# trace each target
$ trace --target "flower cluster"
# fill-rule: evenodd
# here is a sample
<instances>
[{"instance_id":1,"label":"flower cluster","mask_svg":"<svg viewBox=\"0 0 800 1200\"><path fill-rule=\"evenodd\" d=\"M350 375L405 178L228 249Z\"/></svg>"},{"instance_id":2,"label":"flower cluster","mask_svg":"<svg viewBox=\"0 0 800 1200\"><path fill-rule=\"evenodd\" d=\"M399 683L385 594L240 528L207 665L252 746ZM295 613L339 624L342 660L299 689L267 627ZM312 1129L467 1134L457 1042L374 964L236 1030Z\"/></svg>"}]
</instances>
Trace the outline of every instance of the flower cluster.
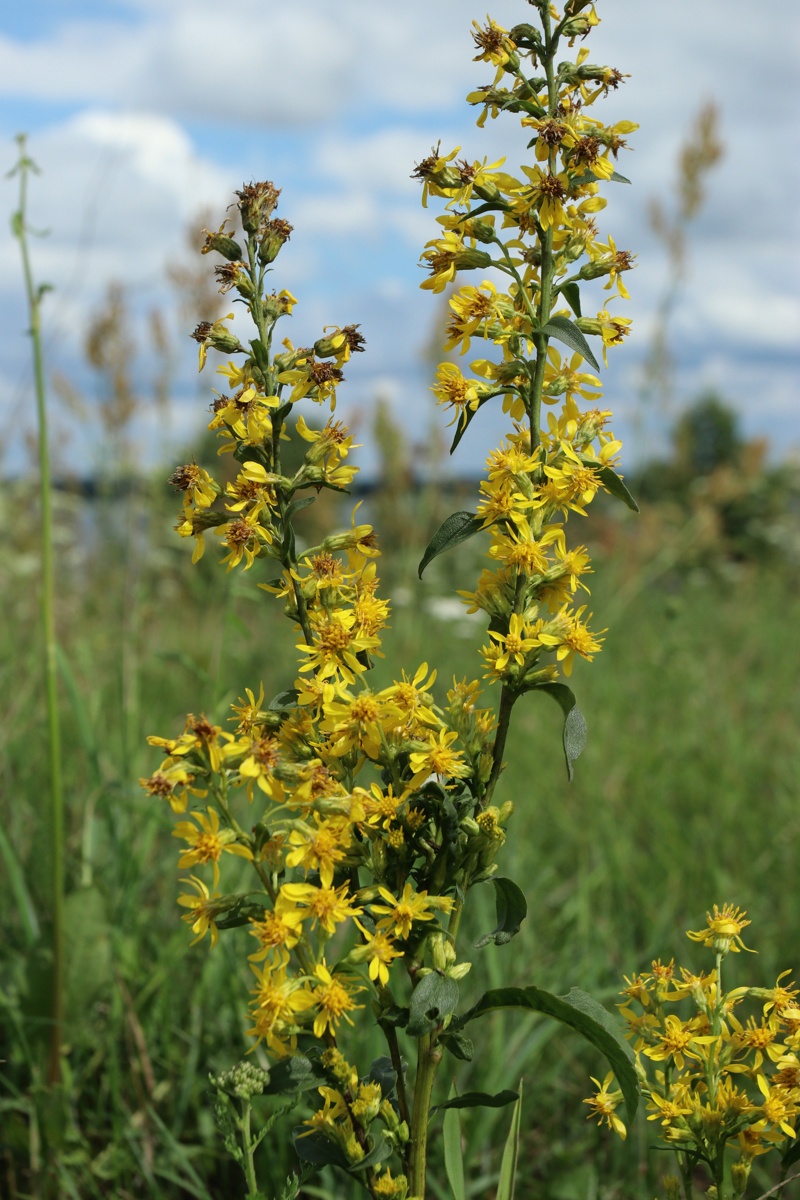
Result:
<instances>
[{"instance_id":1,"label":"flower cluster","mask_svg":"<svg viewBox=\"0 0 800 1200\"><path fill-rule=\"evenodd\" d=\"M671 962L654 961L651 971L627 979L621 1009L635 1053L649 1120L659 1122L664 1143L677 1153L683 1177L689 1179L698 1161L706 1164L716 1184L729 1168L734 1200L744 1194L754 1158L774 1150L786 1151L795 1144L800 1103L800 1011L797 988L788 980L789 970L780 975L773 988L739 986L725 992L722 982L722 965L727 953L747 949L740 934L749 923L743 911L727 904L720 909L715 905L704 929L688 932L688 937L713 951L715 968L696 974ZM616 1111L622 1096L610 1088L610 1075L587 1102L593 1114L625 1137L625 1127ZM748 1001L752 1012L741 1011Z\"/></svg>"},{"instance_id":2,"label":"flower cluster","mask_svg":"<svg viewBox=\"0 0 800 1200\"><path fill-rule=\"evenodd\" d=\"M176 469L171 483L184 497L176 532L194 543L193 562L204 553L209 529L218 540L227 571L267 568L260 587L280 601L297 635L293 686L266 702L263 686L246 690L223 725L191 714L179 737L151 737L164 760L143 786L174 811L185 890L178 898L197 941L239 928L254 979L247 1032L274 1067L310 1072L317 1085L316 1110L295 1136L299 1157L355 1171L372 1197L420 1198L425 1193L426 1141L433 1080L444 1048L465 1052L447 1033L469 962L459 961L455 942L468 889L492 877L514 804L494 805L513 703L532 689L550 690L567 713L575 706L571 691L556 678L570 674L575 654L590 660L601 645L575 596L590 565L584 546L568 548L564 528L568 513L582 514L601 488L633 504L613 466L620 445L605 429L609 413L580 407L599 396L598 366L586 336L606 347L621 342L629 323L603 309L590 319L581 318L581 284L601 277L620 296L631 256L600 240L593 216L604 206L598 186L616 176L612 162L632 125L603 126L584 111L621 77L610 68L559 62L560 45L586 33L597 20L586 0L569 0L563 18L536 0L543 28L474 26L478 57L497 68L493 83L468 98L486 114L518 113L535 146L535 164L518 179L491 165L434 153L417 168L424 195L446 200L440 234L425 248L429 289L439 293L467 269L494 275L452 293L448 346L466 354L477 337L488 345L468 380L452 362L439 366L433 391L454 413L456 444L480 407L495 397L511 421L508 435L490 457L476 513L454 515L459 534L489 531L489 565L464 600L489 616L484 678L502 684L498 708L480 706L481 684L465 677L436 698L436 672L423 662L378 688L370 680L390 611L377 586L377 539L369 523L356 523L310 547L300 545L292 521L324 489L343 492L353 479L351 434L333 415L344 368L364 342L355 324L325 329L311 347L276 341L276 328L298 303L288 290L266 292L265 280L293 227L275 215L280 191L270 182L246 184L238 194L242 235L224 225L207 235L203 251L217 253L220 290L245 307L256 331L245 346L226 316L195 329L202 369L211 350L222 354L225 392L216 396L210 427L239 470L224 486L193 461ZM351 1062L346 1029L370 1003L390 1053L365 1070ZM399 1037L419 1042L414 1095L407 1091ZM304 460L291 475L282 466L286 437L298 439ZM232 870L236 858L240 891L219 891L223 859ZM440 530L424 562L451 544ZM542 405L560 405L542 427ZM330 411L315 422L311 403ZM394 1153L402 1170L384 1163Z\"/></svg>"},{"instance_id":3,"label":"flower cluster","mask_svg":"<svg viewBox=\"0 0 800 1200\"><path fill-rule=\"evenodd\" d=\"M492 21L474 31L478 57L497 66L495 81L467 98L481 109L479 124L503 111L519 114L523 128L531 134L536 163L517 176L502 170L504 162L457 160L459 147L444 155L437 146L415 169L424 186L423 201L434 195L447 201L439 235L429 242L422 257L431 274L422 286L440 293L466 271L493 272L493 277L459 287L449 296L450 317L446 347L467 355L477 338L494 346L494 354L471 361L471 378L451 361L440 364L433 390L440 403L452 410L457 442L478 410L495 398L514 424L501 446L490 454L477 508L478 528L490 530L490 563L474 590L461 593L473 611L482 610L490 617L490 641L483 649L488 678L501 680L513 697L571 673L575 654L591 660L603 639L588 628L585 604L575 607L575 596L591 566L585 547L567 548L564 525L569 512L583 515L599 490L607 490L634 504L613 468L621 445L606 428L609 411L580 409L581 400L595 401L600 394L597 364L586 335L600 337L604 354L628 333L629 319L611 315L606 304L593 318L582 317L580 284L603 277L612 296L628 297L621 275L633 265L631 253L618 251L612 239L600 240L595 217L607 203L598 190L607 180L620 180L614 162L634 124L624 121L606 127L586 110L622 78L613 68L588 66L586 48L555 70L548 53L559 36L574 39L598 22L593 6L572 3L562 19L543 11L543 32L524 24L507 31ZM530 78L522 68L525 59L545 73ZM541 422L542 404L561 407Z\"/></svg>"}]
</instances>

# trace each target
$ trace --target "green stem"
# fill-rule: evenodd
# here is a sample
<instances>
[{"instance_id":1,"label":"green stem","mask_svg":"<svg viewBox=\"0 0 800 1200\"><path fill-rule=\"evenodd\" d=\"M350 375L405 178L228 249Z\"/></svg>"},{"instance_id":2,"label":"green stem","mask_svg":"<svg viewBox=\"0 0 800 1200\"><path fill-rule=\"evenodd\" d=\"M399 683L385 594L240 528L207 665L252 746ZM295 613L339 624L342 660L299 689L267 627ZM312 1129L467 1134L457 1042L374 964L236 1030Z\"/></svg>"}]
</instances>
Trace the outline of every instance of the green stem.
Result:
<instances>
[{"instance_id":1,"label":"green stem","mask_svg":"<svg viewBox=\"0 0 800 1200\"><path fill-rule=\"evenodd\" d=\"M57 645L55 627L54 581L51 487L44 371L41 337L40 305L42 289L35 286L28 252L26 215L28 173L36 167L26 153L25 134L17 137L20 157L13 171L20 177L19 207L11 225L20 244L29 314L32 344L37 411L42 533L42 622L45 650L46 702L47 710L51 801L50 822L52 866L52 954L51 1027L48 1079L51 1084L59 1082L61 1075L61 1053L64 1007L64 807L57 683Z\"/></svg>"},{"instance_id":2,"label":"green stem","mask_svg":"<svg viewBox=\"0 0 800 1200\"><path fill-rule=\"evenodd\" d=\"M424 1200L426 1195L427 1153L427 1139L430 1108L433 1085L442 1053L435 1044L435 1033L419 1038L418 1049L418 1064L415 1084L410 1143L409 1195Z\"/></svg>"},{"instance_id":3,"label":"green stem","mask_svg":"<svg viewBox=\"0 0 800 1200\"><path fill-rule=\"evenodd\" d=\"M244 1102L242 1118L240 1124L244 1153L243 1167L248 1187L248 1196L257 1197L259 1193L254 1163L254 1150L251 1138L251 1105L249 1100Z\"/></svg>"},{"instance_id":4,"label":"green stem","mask_svg":"<svg viewBox=\"0 0 800 1200\"><path fill-rule=\"evenodd\" d=\"M494 742L492 768L483 798L484 803L489 804L503 767L503 758L509 729L512 710L517 697L515 693L507 684L503 684L499 706L497 731Z\"/></svg>"}]
</instances>

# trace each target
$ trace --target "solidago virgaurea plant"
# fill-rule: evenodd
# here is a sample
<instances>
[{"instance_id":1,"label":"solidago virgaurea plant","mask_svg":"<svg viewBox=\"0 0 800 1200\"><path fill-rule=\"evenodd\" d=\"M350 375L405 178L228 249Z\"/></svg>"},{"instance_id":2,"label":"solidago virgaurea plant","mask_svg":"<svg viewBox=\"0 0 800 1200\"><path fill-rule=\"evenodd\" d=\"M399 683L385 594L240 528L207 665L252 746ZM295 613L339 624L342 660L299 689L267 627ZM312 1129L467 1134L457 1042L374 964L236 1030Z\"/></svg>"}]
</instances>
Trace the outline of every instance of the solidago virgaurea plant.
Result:
<instances>
[{"instance_id":1,"label":"solidago virgaurea plant","mask_svg":"<svg viewBox=\"0 0 800 1200\"><path fill-rule=\"evenodd\" d=\"M506 31L491 20L473 28L478 57L492 70L491 82L467 98L485 118L519 119L533 154L515 174L490 155L475 161L436 149L416 167L424 198L442 201L439 230L424 249L425 288L440 293L453 284L448 346L470 355L470 377L450 362L439 367L433 392L453 413L454 449L479 408L491 403L508 416L508 432L488 460L475 512L453 514L432 538L419 567L473 534L488 537L487 566L461 593L470 610L485 612L489 626L478 672L440 690L431 664L405 663L388 687L375 688L369 676L390 611L379 591L377 538L355 512L350 527L301 549L292 520L323 489L345 491L354 477L351 434L332 414L322 426L312 418L322 409L333 411L347 361L364 346L357 326L329 327L312 346L295 346L278 328L297 302L288 290L266 291L266 276L293 228L276 214L279 192L271 182L250 183L238 193L243 237L223 226L208 235L203 251L219 254L219 285L246 307L254 332L245 346L224 317L195 331L203 367L208 350L222 351L225 392L214 401L212 425L239 472L224 488L194 462L177 468L171 482L184 494L178 534L195 542L194 560L213 547L228 570L253 571L261 587L282 604L295 635L297 666L286 690L268 700L257 678L224 726L191 714L179 736L150 738L167 757L144 785L176 812L184 918L213 951L220 932L237 939L254 977L248 1031L260 1053L215 1081L225 1142L243 1165L250 1197L258 1195L251 1113L253 1094L303 1095L313 1113L295 1129L296 1154L308 1170L331 1163L354 1176L372 1197L425 1198L427 1145L438 1068L445 1053L456 1063L474 1054L466 1027L498 1007L539 1011L572 1026L606 1054L631 1117L638 1097L632 1050L603 1007L576 988L563 998L532 986L492 990L459 1014L459 984L472 965L458 939L462 911L473 886L494 882L498 927L478 944L509 942L527 913L521 888L496 872L515 798L495 804L513 708L528 693L546 693L562 707L568 770L582 748L585 726L567 682L576 654L591 661L603 642L587 608L587 549L567 539L567 516L583 514L601 489L636 507L615 468L620 444L607 429L610 413L595 406L601 391L591 337L602 354L621 343L631 323L615 311L633 258L598 230L603 186L626 182L615 167L633 123L602 124L593 108L623 77L612 67L592 65L583 42L599 19L590 0L569 0L561 14L544 0L531 0L528 21ZM360 1061L358 1029L378 1024L387 1052L372 1063ZM306 445L302 465L289 476L281 453L289 433ZM609 292L598 312L585 316L589 280ZM438 1110L486 1101L480 1092L438 1102ZM252 873L244 890L227 890L245 869ZM512 1196L510 1176L497 1195ZM509 1091L492 1102L517 1100Z\"/></svg>"},{"instance_id":2,"label":"solidago virgaurea plant","mask_svg":"<svg viewBox=\"0 0 800 1200\"><path fill-rule=\"evenodd\" d=\"M790 970L781 974L772 988L748 986L723 987L723 964L729 953L747 949L741 934L750 923L743 910L727 904L708 913L705 928L686 935L712 952L713 968L697 972L656 960L649 971L625 979L625 1002L619 1006L636 1053L636 1063L649 1121L658 1122L663 1148L673 1151L679 1174L663 1178L665 1200L692 1200L697 1167L704 1168L712 1183L704 1192L718 1200L739 1200L745 1194L754 1160L773 1151L781 1154L782 1180L800 1157L796 1126L800 1110L800 1011L797 988L789 981ZM622 1099L608 1076L587 1103L591 1114L624 1136L626 1127L616 1111Z\"/></svg>"}]
</instances>

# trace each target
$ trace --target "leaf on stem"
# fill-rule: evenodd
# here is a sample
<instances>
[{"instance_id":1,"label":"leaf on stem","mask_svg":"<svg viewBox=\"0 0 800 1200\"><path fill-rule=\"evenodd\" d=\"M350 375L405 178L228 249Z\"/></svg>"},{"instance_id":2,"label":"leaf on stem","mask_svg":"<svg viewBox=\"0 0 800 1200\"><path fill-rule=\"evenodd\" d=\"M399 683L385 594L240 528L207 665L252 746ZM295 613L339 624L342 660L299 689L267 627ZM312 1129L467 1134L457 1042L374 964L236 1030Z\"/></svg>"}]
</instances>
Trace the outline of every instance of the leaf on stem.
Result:
<instances>
[{"instance_id":1,"label":"leaf on stem","mask_svg":"<svg viewBox=\"0 0 800 1200\"><path fill-rule=\"evenodd\" d=\"M490 990L466 1013L457 1022L459 1028L486 1013L505 1008L521 1008L547 1015L571 1027L602 1052L610 1064L624 1097L629 1124L634 1119L638 1104L639 1091L632 1050L624 1036L621 1028L602 1005L580 989L574 988L565 996L558 996L533 986L523 988L503 988Z\"/></svg>"},{"instance_id":2,"label":"leaf on stem","mask_svg":"<svg viewBox=\"0 0 800 1200\"><path fill-rule=\"evenodd\" d=\"M420 1038L430 1033L455 1011L458 1001L459 991L457 983L452 979L442 975L437 971L431 971L428 975L424 976L412 994L409 1008L408 1035L414 1038Z\"/></svg>"},{"instance_id":3,"label":"leaf on stem","mask_svg":"<svg viewBox=\"0 0 800 1200\"><path fill-rule=\"evenodd\" d=\"M264 1094L290 1094L311 1089L319 1085L326 1078L323 1069L303 1055L296 1055L270 1066L269 1080L264 1089Z\"/></svg>"},{"instance_id":4,"label":"leaf on stem","mask_svg":"<svg viewBox=\"0 0 800 1200\"><path fill-rule=\"evenodd\" d=\"M623 501L630 510L639 513L639 506L619 475L609 465L596 469L597 474L610 494ZM585 460L590 463L595 460Z\"/></svg>"},{"instance_id":5,"label":"leaf on stem","mask_svg":"<svg viewBox=\"0 0 800 1200\"><path fill-rule=\"evenodd\" d=\"M505 1107L519 1098L519 1093L511 1090L506 1089L496 1094L491 1094L483 1092L469 1092L459 1096L451 1092L451 1098L431 1109L431 1117L438 1111L478 1107L497 1108Z\"/></svg>"},{"instance_id":6,"label":"leaf on stem","mask_svg":"<svg viewBox=\"0 0 800 1200\"><path fill-rule=\"evenodd\" d=\"M580 290L577 283L573 282L565 285L561 288L561 294L563 295L570 307L578 318L582 315L581 309Z\"/></svg>"},{"instance_id":7,"label":"leaf on stem","mask_svg":"<svg viewBox=\"0 0 800 1200\"><path fill-rule=\"evenodd\" d=\"M495 877L491 880L495 887L496 916L497 924L493 931L482 936L475 944L475 948L481 948L491 942L499 946L508 943L519 930L522 922L527 915L527 903L523 893L516 883L506 877Z\"/></svg>"},{"instance_id":8,"label":"leaf on stem","mask_svg":"<svg viewBox=\"0 0 800 1200\"><path fill-rule=\"evenodd\" d=\"M554 698L561 708L564 715L563 746L569 781L573 779L573 764L584 750L586 744L587 732L586 721L577 705L576 699L571 689L567 685L559 683L536 684L531 690L545 692Z\"/></svg>"},{"instance_id":9,"label":"leaf on stem","mask_svg":"<svg viewBox=\"0 0 800 1200\"><path fill-rule=\"evenodd\" d=\"M425 568L434 558L470 538L480 531L483 527L483 521L472 513L463 511L452 514L446 519L432 537L417 568L420 579Z\"/></svg>"},{"instance_id":10,"label":"leaf on stem","mask_svg":"<svg viewBox=\"0 0 800 1200\"><path fill-rule=\"evenodd\" d=\"M546 325L540 328L537 332L546 336L560 341L568 347L582 356L594 369L599 371L600 367L582 331L569 318L557 315L550 317Z\"/></svg>"}]
</instances>

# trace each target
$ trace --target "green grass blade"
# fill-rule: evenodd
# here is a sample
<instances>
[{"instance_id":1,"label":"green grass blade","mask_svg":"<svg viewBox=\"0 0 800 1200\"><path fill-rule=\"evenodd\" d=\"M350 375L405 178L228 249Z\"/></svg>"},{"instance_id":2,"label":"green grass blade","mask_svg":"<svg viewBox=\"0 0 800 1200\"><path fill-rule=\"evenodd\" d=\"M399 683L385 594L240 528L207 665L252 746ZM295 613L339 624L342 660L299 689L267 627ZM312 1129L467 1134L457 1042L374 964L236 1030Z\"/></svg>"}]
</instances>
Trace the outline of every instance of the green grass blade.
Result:
<instances>
[{"instance_id":1,"label":"green grass blade","mask_svg":"<svg viewBox=\"0 0 800 1200\"><path fill-rule=\"evenodd\" d=\"M465 1200L465 1187L461 1127L458 1109L452 1108L445 1112L443 1123L443 1138L445 1169L451 1192L452 1200ZM450 1091L450 1100L457 1095L454 1083Z\"/></svg>"},{"instance_id":2,"label":"green grass blade","mask_svg":"<svg viewBox=\"0 0 800 1200\"><path fill-rule=\"evenodd\" d=\"M495 1200L514 1200L514 1195L519 1149L519 1143L521 1123L521 1111L523 1082L521 1078L519 1088L519 1098L515 1104L513 1112L511 1125L504 1149L497 1192Z\"/></svg>"},{"instance_id":3,"label":"green grass blade","mask_svg":"<svg viewBox=\"0 0 800 1200\"><path fill-rule=\"evenodd\" d=\"M23 870L3 829L0 826L0 854L5 864L7 877L19 912L26 944L29 949L40 939L40 928L36 911L25 881Z\"/></svg>"}]
</instances>

